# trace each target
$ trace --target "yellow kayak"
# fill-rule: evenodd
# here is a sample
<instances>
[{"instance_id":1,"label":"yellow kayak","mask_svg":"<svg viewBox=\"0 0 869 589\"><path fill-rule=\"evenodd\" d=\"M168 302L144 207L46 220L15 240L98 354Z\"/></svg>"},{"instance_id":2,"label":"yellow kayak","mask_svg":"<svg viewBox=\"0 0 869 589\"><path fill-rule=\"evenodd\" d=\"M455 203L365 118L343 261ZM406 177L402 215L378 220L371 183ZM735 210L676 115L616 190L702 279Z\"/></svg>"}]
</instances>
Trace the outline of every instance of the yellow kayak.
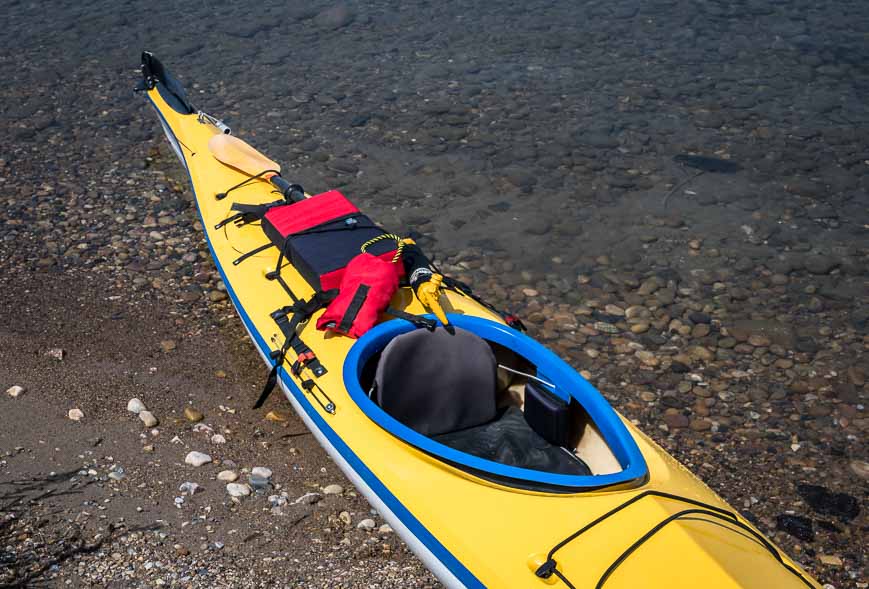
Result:
<instances>
[{"instance_id":1,"label":"yellow kayak","mask_svg":"<svg viewBox=\"0 0 869 589\"><path fill-rule=\"evenodd\" d=\"M341 334L343 319L322 326L323 309L344 267L337 260L349 241L357 251L361 240L385 265L402 255L400 238L382 231L337 190L312 195L281 177L280 166L233 136L219 119L193 108L179 82L149 53L144 53L141 90L156 111L168 139L189 174L209 247L235 308L270 372L270 377L344 473L446 587L543 588L817 588L821 586L695 476L618 413L573 368L521 331L521 324L477 298L468 287L445 278L439 301L447 316L429 314L403 276L386 312L356 337ZM343 313L353 323L360 304L355 295Z\"/></svg>"}]
</instances>

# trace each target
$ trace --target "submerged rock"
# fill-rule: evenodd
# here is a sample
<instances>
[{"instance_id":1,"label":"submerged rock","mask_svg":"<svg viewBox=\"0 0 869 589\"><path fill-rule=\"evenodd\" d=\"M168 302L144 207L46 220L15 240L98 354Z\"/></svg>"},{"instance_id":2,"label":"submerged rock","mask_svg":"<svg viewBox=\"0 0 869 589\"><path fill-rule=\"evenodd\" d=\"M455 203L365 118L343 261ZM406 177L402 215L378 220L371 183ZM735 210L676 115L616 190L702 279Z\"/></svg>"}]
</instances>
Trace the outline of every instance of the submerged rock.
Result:
<instances>
[{"instance_id":1,"label":"submerged rock","mask_svg":"<svg viewBox=\"0 0 869 589\"><path fill-rule=\"evenodd\" d=\"M815 512L836 517L843 521L849 521L855 518L860 512L860 507L856 498L845 493L834 493L824 487L817 485L802 484L797 486L797 492Z\"/></svg>"},{"instance_id":2,"label":"submerged rock","mask_svg":"<svg viewBox=\"0 0 869 589\"><path fill-rule=\"evenodd\" d=\"M781 514L776 519L776 528L793 536L800 540L807 542L814 542L815 534L812 522L809 518L787 514Z\"/></svg>"}]
</instances>

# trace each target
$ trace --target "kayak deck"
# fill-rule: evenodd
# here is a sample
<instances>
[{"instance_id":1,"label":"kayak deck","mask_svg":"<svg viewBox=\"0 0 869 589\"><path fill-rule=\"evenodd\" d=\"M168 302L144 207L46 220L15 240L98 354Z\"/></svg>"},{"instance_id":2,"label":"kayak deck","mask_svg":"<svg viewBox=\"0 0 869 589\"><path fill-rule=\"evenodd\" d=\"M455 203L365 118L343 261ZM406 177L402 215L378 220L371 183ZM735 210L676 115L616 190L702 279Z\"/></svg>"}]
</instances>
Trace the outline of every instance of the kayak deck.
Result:
<instances>
[{"instance_id":1,"label":"kayak deck","mask_svg":"<svg viewBox=\"0 0 869 589\"><path fill-rule=\"evenodd\" d=\"M363 399L357 371L364 342L316 331L313 320L299 330L328 371L314 381L335 405L332 413L302 383L312 375L294 376L286 366L278 370L279 382L292 405L346 474L437 576L449 587L542 587L549 586L626 588L645 587L817 587L781 552L758 539L759 533L739 515L721 516L720 511L733 512L727 504L628 421L617 415L596 417L599 426L611 429L606 436L622 468L621 479L600 475L604 485L585 485L583 492L551 492L522 489L484 478L444 461L426 444L388 426ZM208 141L223 130L206 118L177 110L164 99L158 84L146 93L190 175L208 244L231 299L265 363L272 365L270 354L284 341L269 313L289 302L283 287L264 278L277 262L277 249L267 249L234 266L233 260L267 242L259 226L214 227L231 214L231 202L266 203L275 199L268 183L254 181L233 192L232 198L218 199L214 196L248 177L216 160L208 151ZM496 314L467 297L449 291L444 295L453 313L492 325L503 323ZM534 574L560 543L608 512L623 508L554 552L555 570L545 579ZM308 298L314 291L290 265L281 274L296 296ZM706 504L705 512L685 513L685 502L653 494L622 508L629 501L650 490ZM401 289L391 306L417 314L425 312L406 289ZM645 543L635 544L652 531Z\"/></svg>"}]
</instances>

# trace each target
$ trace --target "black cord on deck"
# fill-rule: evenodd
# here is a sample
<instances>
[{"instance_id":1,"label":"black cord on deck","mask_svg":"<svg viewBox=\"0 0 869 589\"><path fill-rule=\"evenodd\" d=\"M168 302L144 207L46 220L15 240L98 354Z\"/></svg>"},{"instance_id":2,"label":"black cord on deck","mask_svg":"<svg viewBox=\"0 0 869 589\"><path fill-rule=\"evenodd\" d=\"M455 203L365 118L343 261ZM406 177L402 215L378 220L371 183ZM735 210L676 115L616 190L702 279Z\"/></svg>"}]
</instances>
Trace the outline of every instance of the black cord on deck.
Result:
<instances>
[{"instance_id":1,"label":"black cord on deck","mask_svg":"<svg viewBox=\"0 0 869 589\"><path fill-rule=\"evenodd\" d=\"M696 508L684 510L670 516L655 526L638 540L632 544L611 564L598 581L595 589L601 589L613 572L635 551L649 539L671 522L691 514L701 514L722 520L747 532L763 546L785 569L796 576L809 588L815 588L801 572L785 562L780 553L764 536L740 520L736 514L727 510L692 499L654 490L647 490L637 495L624 503L604 514L558 543L548 552L546 561L534 572L537 576L544 579L555 575L570 589L577 589L557 568L557 563L553 557L557 551L606 519L648 496L656 496L697 506Z\"/></svg>"},{"instance_id":2,"label":"black cord on deck","mask_svg":"<svg viewBox=\"0 0 869 589\"><path fill-rule=\"evenodd\" d=\"M269 170L265 170L253 176L247 178L241 182L231 187L225 191L215 195L216 200L221 200L225 198L229 193L235 190L243 187L249 183L264 176L265 174L272 173L279 175L279 170Z\"/></svg>"}]
</instances>

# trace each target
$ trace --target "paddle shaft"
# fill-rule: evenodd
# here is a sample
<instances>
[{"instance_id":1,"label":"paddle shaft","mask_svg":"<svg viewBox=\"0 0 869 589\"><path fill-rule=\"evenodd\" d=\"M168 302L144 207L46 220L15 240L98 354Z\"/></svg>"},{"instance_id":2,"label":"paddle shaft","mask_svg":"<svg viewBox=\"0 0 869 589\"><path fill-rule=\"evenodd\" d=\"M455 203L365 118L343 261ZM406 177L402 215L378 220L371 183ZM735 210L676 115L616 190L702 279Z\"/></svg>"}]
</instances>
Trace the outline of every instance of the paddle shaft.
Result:
<instances>
[{"instance_id":1,"label":"paddle shaft","mask_svg":"<svg viewBox=\"0 0 869 589\"><path fill-rule=\"evenodd\" d=\"M268 178L269 182L283 195L286 200L294 202L299 202L305 199L304 191L300 185L291 183L276 174Z\"/></svg>"}]
</instances>

